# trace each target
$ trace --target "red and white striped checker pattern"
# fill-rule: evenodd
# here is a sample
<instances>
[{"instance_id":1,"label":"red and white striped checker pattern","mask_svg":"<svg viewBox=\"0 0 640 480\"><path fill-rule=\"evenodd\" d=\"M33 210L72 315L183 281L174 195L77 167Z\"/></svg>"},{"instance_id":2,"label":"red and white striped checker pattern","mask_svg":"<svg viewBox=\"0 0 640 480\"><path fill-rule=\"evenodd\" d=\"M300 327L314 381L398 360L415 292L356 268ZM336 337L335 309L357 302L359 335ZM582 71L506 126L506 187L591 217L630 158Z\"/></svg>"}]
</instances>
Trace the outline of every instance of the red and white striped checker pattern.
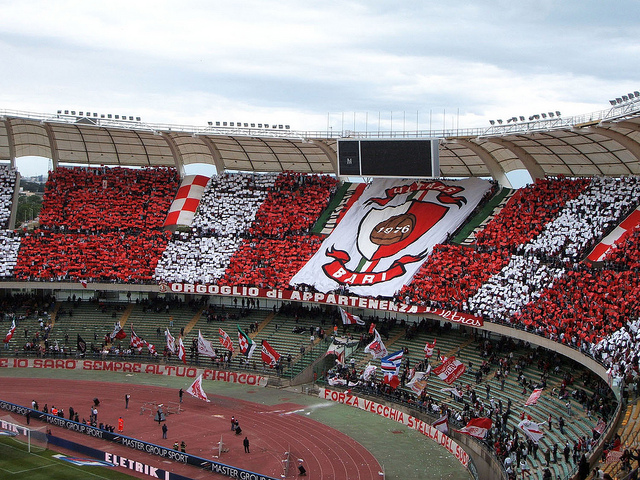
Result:
<instances>
[{"instance_id":1,"label":"red and white striped checker pattern","mask_svg":"<svg viewBox=\"0 0 640 480\"><path fill-rule=\"evenodd\" d=\"M185 226L191 226L198 206L202 197L205 188L210 178L202 175L188 175L183 178L177 194L170 208L164 224L165 227L178 225Z\"/></svg>"},{"instance_id":2,"label":"red and white striped checker pattern","mask_svg":"<svg viewBox=\"0 0 640 480\"><path fill-rule=\"evenodd\" d=\"M640 207L638 207L626 218L608 235L598 244L588 256L588 260L592 262L602 261L611 249L627 232L631 232L636 226L640 224Z\"/></svg>"}]
</instances>

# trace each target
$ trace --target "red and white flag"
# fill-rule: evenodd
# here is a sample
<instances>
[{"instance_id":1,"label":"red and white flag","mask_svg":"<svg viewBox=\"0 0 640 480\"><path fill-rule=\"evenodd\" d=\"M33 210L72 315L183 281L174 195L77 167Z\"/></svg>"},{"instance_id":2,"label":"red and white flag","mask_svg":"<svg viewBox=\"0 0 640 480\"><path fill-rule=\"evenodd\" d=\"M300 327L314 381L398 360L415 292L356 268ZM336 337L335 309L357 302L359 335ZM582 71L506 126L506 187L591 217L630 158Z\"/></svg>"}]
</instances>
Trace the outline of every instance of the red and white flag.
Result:
<instances>
[{"instance_id":1,"label":"red and white flag","mask_svg":"<svg viewBox=\"0 0 640 480\"><path fill-rule=\"evenodd\" d=\"M211 342L204 338L199 329L198 336L198 353L206 356L212 358L217 358Z\"/></svg>"},{"instance_id":2,"label":"red and white flag","mask_svg":"<svg viewBox=\"0 0 640 480\"><path fill-rule=\"evenodd\" d=\"M432 344L428 342L426 342L426 344L424 348L425 356L425 358L429 358L433 355L433 351L435 347L436 343L436 339L434 339L434 341Z\"/></svg>"},{"instance_id":3,"label":"red and white flag","mask_svg":"<svg viewBox=\"0 0 640 480\"><path fill-rule=\"evenodd\" d=\"M197 398L205 401L210 402L206 394L203 389L202 384L202 373L192 384L186 391L188 393Z\"/></svg>"},{"instance_id":4,"label":"red and white flag","mask_svg":"<svg viewBox=\"0 0 640 480\"><path fill-rule=\"evenodd\" d=\"M347 312L344 309L340 308L340 311L343 324L346 325L356 324L365 326L365 322L358 316Z\"/></svg>"},{"instance_id":5,"label":"red and white flag","mask_svg":"<svg viewBox=\"0 0 640 480\"><path fill-rule=\"evenodd\" d=\"M154 345L150 343L145 341L145 343L148 349L148 352L152 355L157 355L157 353L156 349Z\"/></svg>"},{"instance_id":6,"label":"red and white flag","mask_svg":"<svg viewBox=\"0 0 640 480\"><path fill-rule=\"evenodd\" d=\"M364 370L362 374L362 379L365 381L369 381L375 373L375 372L377 368L375 365L367 365Z\"/></svg>"},{"instance_id":7,"label":"red and white flag","mask_svg":"<svg viewBox=\"0 0 640 480\"><path fill-rule=\"evenodd\" d=\"M530 438L535 444L538 444L539 440L543 437L543 433L540 428L538 424L528 419L524 419L518 424L518 428L522 429L526 436Z\"/></svg>"},{"instance_id":8,"label":"red and white flag","mask_svg":"<svg viewBox=\"0 0 640 480\"><path fill-rule=\"evenodd\" d=\"M15 320L13 320L12 323L12 325L10 329L6 335L4 341L4 343L9 343L15 332L16 328Z\"/></svg>"},{"instance_id":9,"label":"red and white flag","mask_svg":"<svg viewBox=\"0 0 640 480\"><path fill-rule=\"evenodd\" d=\"M607 454L605 461L606 464L614 463L619 461L622 456L624 452L620 450L610 450Z\"/></svg>"},{"instance_id":10,"label":"red and white flag","mask_svg":"<svg viewBox=\"0 0 640 480\"><path fill-rule=\"evenodd\" d=\"M448 432L448 415L446 412L445 414L433 423L433 427L445 434L449 433Z\"/></svg>"},{"instance_id":11,"label":"red and white flag","mask_svg":"<svg viewBox=\"0 0 640 480\"><path fill-rule=\"evenodd\" d=\"M81 279L79 281L83 288L87 288L88 285L87 280Z\"/></svg>"},{"instance_id":12,"label":"red and white flag","mask_svg":"<svg viewBox=\"0 0 640 480\"><path fill-rule=\"evenodd\" d=\"M219 328L219 340L223 347L225 348L229 351L233 352L234 350L232 339L230 337L223 329Z\"/></svg>"},{"instance_id":13,"label":"red and white flag","mask_svg":"<svg viewBox=\"0 0 640 480\"><path fill-rule=\"evenodd\" d=\"M273 368L280 359L280 355L266 340L262 340L262 349L261 356L263 362Z\"/></svg>"},{"instance_id":14,"label":"red and white flag","mask_svg":"<svg viewBox=\"0 0 640 480\"><path fill-rule=\"evenodd\" d=\"M373 356L373 358L381 358L388 355L388 352L377 330L374 328L374 340L369 344L365 347L364 352L367 353L371 353Z\"/></svg>"},{"instance_id":15,"label":"red and white flag","mask_svg":"<svg viewBox=\"0 0 640 480\"><path fill-rule=\"evenodd\" d=\"M456 380L465 372L466 368L463 363L457 360L456 360L454 356L447 358L443 358L443 363L433 369L434 374L435 374L446 383L449 384L453 383Z\"/></svg>"},{"instance_id":16,"label":"red and white flag","mask_svg":"<svg viewBox=\"0 0 640 480\"><path fill-rule=\"evenodd\" d=\"M186 352L182 339L182 337L179 337L177 351L177 355L180 360L185 364L187 363L186 360Z\"/></svg>"},{"instance_id":17,"label":"red and white flag","mask_svg":"<svg viewBox=\"0 0 640 480\"><path fill-rule=\"evenodd\" d=\"M480 417L471 420L465 427L460 430L456 430L460 433L464 433L479 439L484 439L486 436L488 431L492 426L492 420L488 418L484 417Z\"/></svg>"},{"instance_id":18,"label":"red and white flag","mask_svg":"<svg viewBox=\"0 0 640 480\"><path fill-rule=\"evenodd\" d=\"M606 423L601 417L594 428L594 429L597 433L601 435L603 434L606 427Z\"/></svg>"},{"instance_id":19,"label":"red and white flag","mask_svg":"<svg viewBox=\"0 0 640 480\"><path fill-rule=\"evenodd\" d=\"M528 399L525 403L525 406L535 405L541 395L542 391L542 389L538 388L534 389L532 393Z\"/></svg>"},{"instance_id":20,"label":"red and white flag","mask_svg":"<svg viewBox=\"0 0 640 480\"><path fill-rule=\"evenodd\" d=\"M176 343L175 339L170 333L170 332L167 328L165 332L166 341L167 345L167 349L173 354L177 353L176 348Z\"/></svg>"},{"instance_id":21,"label":"red and white flag","mask_svg":"<svg viewBox=\"0 0 640 480\"><path fill-rule=\"evenodd\" d=\"M126 338L126 333L122 328L120 323L119 321L115 323L113 332L109 335L112 340L116 339L121 340L125 338Z\"/></svg>"},{"instance_id":22,"label":"red and white flag","mask_svg":"<svg viewBox=\"0 0 640 480\"><path fill-rule=\"evenodd\" d=\"M130 346L133 348L137 349L139 353L141 353L146 343L146 342L139 337L134 331L132 325L131 327L131 333Z\"/></svg>"}]
</instances>

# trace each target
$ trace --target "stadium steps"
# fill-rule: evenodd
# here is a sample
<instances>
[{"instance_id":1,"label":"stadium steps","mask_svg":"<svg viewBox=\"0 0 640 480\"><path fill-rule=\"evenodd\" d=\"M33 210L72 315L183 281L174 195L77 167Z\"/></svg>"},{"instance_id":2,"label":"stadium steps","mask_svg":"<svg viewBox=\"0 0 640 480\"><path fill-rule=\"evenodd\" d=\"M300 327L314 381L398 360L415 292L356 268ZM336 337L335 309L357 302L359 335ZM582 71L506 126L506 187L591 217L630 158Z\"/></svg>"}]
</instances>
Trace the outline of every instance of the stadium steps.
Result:
<instances>
[{"instance_id":1,"label":"stadium steps","mask_svg":"<svg viewBox=\"0 0 640 480\"><path fill-rule=\"evenodd\" d=\"M185 336L190 333L193 328L194 328L201 318L205 307L201 307L198 311L191 319L188 324L184 327L184 332Z\"/></svg>"}]
</instances>

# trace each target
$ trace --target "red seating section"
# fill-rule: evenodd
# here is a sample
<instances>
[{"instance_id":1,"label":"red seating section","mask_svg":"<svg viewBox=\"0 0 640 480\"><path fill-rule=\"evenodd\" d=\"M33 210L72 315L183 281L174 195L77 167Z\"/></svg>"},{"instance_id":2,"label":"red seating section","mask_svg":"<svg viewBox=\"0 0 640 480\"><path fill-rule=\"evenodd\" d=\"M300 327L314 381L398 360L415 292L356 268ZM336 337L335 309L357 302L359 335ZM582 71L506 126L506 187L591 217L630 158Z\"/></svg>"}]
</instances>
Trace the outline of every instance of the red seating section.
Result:
<instances>
[{"instance_id":1,"label":"red seating section","mask_svg":"<svg viewBox=\"0 0 640 480\"><path fill-rule=\"evenodd\" d=\"M59 168L49 175L40 220L40 228L23 239L15 271L16 277L21 280L61 280L116 281L137 283L151 281L155 267L170 235L160 230L178 185L177 171L171 168L144 169L102 168Z\"/></svg>"}]
</instances>

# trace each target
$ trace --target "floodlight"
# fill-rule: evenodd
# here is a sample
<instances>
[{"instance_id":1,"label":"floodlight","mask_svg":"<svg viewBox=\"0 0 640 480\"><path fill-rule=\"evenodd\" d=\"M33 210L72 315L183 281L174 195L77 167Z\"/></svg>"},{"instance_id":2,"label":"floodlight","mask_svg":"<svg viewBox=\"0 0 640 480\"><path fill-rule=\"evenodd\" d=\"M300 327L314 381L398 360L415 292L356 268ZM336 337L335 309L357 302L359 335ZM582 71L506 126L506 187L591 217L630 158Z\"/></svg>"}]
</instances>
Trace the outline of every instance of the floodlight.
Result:
<instances>
[{"instance_id":1,"label":"floodlight","mask_svg":"<svg viewBox=\"0 0 640 480\"><path fill-rule=\"evenodd\" d=\"M502 124L503 123L502 119L499 119L497 120L498 124Z\"/></svg>"},{"instance_id":2,"label":"floodlight","mask_svg":"<svg viewBox=\"0 0 640 480\"><path fill-rule=\"evenodd\" d=\"M258 128L262 128L263 125L260 123L258 123Z\"/></svg>"},{"instance_id":3,"label":"floodlight","mask_svg":"<svg viewBox=\"0 0 640 480\"><path fill-rule=\"evenodd\" d=\"M136 117L136 121L140 122L141 121L141 117Z\"/></svg>"},{"instance_id":4,"label":"floodlight","mask_svg":"<svg viewBox=\"0 0 640 480\"><path fill-rule=\"evenodd\" d=\"M547 117L548 116L544 113L541 114L541 115L543 119Z\"/></svg>"},{"instance_id":5,"label":"floodlight","mask_svg":"<svg viewBox=\"0 0 640 480\"><path fill-rule=\"evenodd\" d=\"M100 116L103 120L105 118L105 114L101 114Z\"/></svg>"},{"instance_id":6,"label":"floodlight","mask_svg":"<svg viewBox=\"0 0 640 480\"><path fill-rule=\"evenodd\" d=\"M613 106L615 106L617 104L616 100L609 100L610 104Z\"/></svg>"},{"instance_id":7,"label":"floodlight","mask_svg":"<svg viewBox=\"0 0 640 480\"><path fill-rule=\"evenodd\" d=\"M62 110L57 110L57 114L62 114Z\"/></svg>"},{"instance_id":8,"label":"floodlight","mask_svg":"<svg viewBox=\"0 0 640 480\"><path fill-rule=\"evenodd\" d=\"M525 117L524 116L520 116L519 118L521 122L522 120L522 122L525 121Z\"/></svg>"},{"instance_id":9,"label":"floodlight","mask_svg":"<svg viewBox=\"0 0 640 480\"><path fill-rule=\"evenodd\" d=\"M213 122L212 121L208 121L208 125L211 126L213 125Z\"/></svg>"},{"instance_id":10,"label":"floodlight","mask_svg":"<svg viewBox=\"0 0 640 480\"><path fill-rule=\"evenodd\" d=\"M255 127L255 123L251 123L250 125L252 129L253 128Z\"/></svg>"},{"instance_id":11,"label":"floodlight","mask_svg":"<svg viewBox=\"0 0 640 480\"><path fill-rule=\"evenodd\" d=\"M66 115L70 114L69 113L69 110L65 110L64 113Z\"/></svg>"},{"instance_id":12,"label":"floodlight","mask_svg":"<svg viewBox=\"0 0 640 480\"><path fill-rule=\"evenodd\" d=\"M561 112L560 111L556 111L555 113L557 117L560 117L561 116Z\"/></svg>"},{"instance_id":13,"label":"floodlight","mask_svg":"<svg viewBox=\"0 0 640 480\"><path fill-rule=\"evenodd\" d=\"M618 104L621 104L622 103L622 99L618 97L617 96L616 100Z\"/></svg>"},{"instance_id":14,"label":"floodlight","mask_svg":"<svg viewBox=\"0 0 640 480\"><path fill-rule=\"evenodd\" d=\"M495 121L493 120L491 120L489 121L491 125L495 125Z\"/></svg>"},{"instance_id":15,"label":"floodlight","mask_svg":"<svg viewBox=\"0 0 640 480\"><path fill-rule=\"evenodd\" d=\"M634 94L636 98L640 97L640 92L636 91L634 91Z\"/></svg>"},{"instance_id":16,"label":"floodlight","mask_svg":"<svg viewBox=\"0 0 640 480\"><path fill-rule=\"evenodd\" d=\"M244 127L248 127L248 123L244 123Z\"/></svg>"},{"instance_id":17,"label":"floodlight","mask_svg":"<svg viewBox=\"0 0 640 480\"><path fill-rule=\"evenodd\" d=\"M632 93L628 93L628 95L627 93L628 97L630 100L634 98L634 94Z\"/></svg>"},{"instance_id":18,"label":"floodlight","mask_svg":"<svg viewBox=\"0 0 640 480\"><path fill-rule=\"evenodd\" d=\"M112 117L112 114L108 114L107 117L109 119L113 118Z\"/></svg>"},{"instance_id":19,"label":"floodlight","mask_svg":"<svg viewBox=\"0 0 640 480\"><path fill-rule=\"evenodd\" d=\"M223 122L223 126L227 126L227 122L225 122L227 121Z\"/></svg>"},{"instance_id":20,"label":"floodlight","mask_svg":"<svg viewBox=\"0 0 640 480\"><path fill-rule=\"evenodd\" d=\"M76 112L75 111L71 111L71 115L75 115Z\"/></svg>"},{"instance_id":21,"label":"floodlight","mask_svg":"<svg viewBox=\"0 0 640 480\"><path fill-rule=\"evenodd\" d=\"M548 116L551 118L555 117L554 116L554 113L552 112L548 112Z\"/></svg>"},{"instance_id":22,"label":"floodlight","mask_svg":"<svg viewBox=\"0 0 640 480\"><path fill-rule=\"evenodd\" d=\"M290 129L290 125L285 125L285 129Z\"/></svg>"},{"instance_id":23,"label":"floodlight","mask_svg":"<svg viewBox=\"0 0 640 480\"><path fill-rule=\"evenodd\" d=\"M81 111L79 111L78 114L79 116L83 116L83 112Z\"/></svg>"},{"instance_id":24,"label":"floodlight","mask_svg":"<svg viewBox=\"0 0 640 480\"><path fill-rule=\"evenodd\" d=\"M630 98L626 95L623 95L622 98L624 102L628 101L629 99Z\"/></svg>"},{"instance_id":25,"label":"floodlight","mask_svg":"<svg viewBox=\"0 0 640 480\"><path fill-rule=\"evenodd\" d=\"M229 122L229 126L234 126L234 122Z\"/></svg>"}]
</instances>

